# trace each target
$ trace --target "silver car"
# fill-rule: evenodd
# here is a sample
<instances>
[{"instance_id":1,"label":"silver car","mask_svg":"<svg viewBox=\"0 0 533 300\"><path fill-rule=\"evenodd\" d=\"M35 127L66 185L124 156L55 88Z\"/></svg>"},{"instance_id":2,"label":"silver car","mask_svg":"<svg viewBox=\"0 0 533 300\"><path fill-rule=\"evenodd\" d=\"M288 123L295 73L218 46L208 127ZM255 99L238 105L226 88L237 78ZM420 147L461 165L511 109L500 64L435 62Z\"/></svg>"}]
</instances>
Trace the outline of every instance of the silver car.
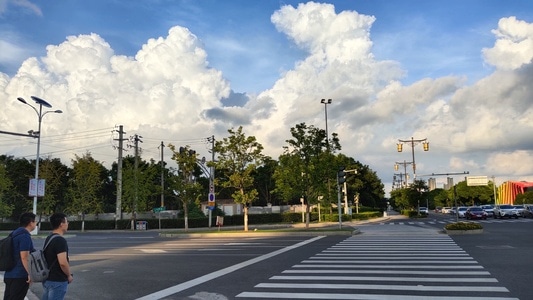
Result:
<instances>
[{"instance_id":1,"label":"silver car","mask_svg":"<svg viewBox=\"0 0 533 300\"><path fill-rule=\"evenodd\" d=\"M525 204L524 206L525 208L522 216L525 218L533 218L533 204Z\"/></svg>"},{"instance_id":2,"label":"silver car","mask_svg":"<svg viewBox=\"0 0 533 300\"><path fill-rule=\"evenodd\" d=\"M481 208L486 212L488 217L493 217L494 215L494 207L491 205L482 205Z\"/></svg>"},{"instance_id":3,"label":"silver car","mask_svg":"<svg viewBox=\"0 0 533 300\"><path fill-rule=\"evenodd\" d=\"M520 217L523 217L525 208L523 205L513 205L513 207L517 210L517 214L518 213Z\"/></svg>"}]
</instances>

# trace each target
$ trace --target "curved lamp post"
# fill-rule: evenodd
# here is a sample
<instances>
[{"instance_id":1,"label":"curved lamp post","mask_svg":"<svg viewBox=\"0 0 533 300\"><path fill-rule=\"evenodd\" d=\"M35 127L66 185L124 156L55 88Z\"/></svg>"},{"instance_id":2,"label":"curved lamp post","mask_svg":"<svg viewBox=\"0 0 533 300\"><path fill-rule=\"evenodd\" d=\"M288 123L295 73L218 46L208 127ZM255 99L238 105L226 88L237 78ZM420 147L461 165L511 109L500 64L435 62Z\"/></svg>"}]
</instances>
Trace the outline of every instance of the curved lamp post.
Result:
<instances>
[{"instance_id":1,"label":"curved lamp post","mask_svg":"<svg viewBox=\"0 0 533 300\"><path fill-rule=\"evenodd\" d=\"M38 132L30 131L37 139L37 151L36 158L35 179L38 185L39 170L40 152L41 123L44 116L49 113L62 113L62 110L51 110L43 112L42 107L50 108L53 106L44 100L35 96L30 97L39 105L39 109L29 103L24 99L20 97L16 99L26 105L30 106L36 113L38 117ZM37 215L37 203L38 193L36 192L34 196L33 205L33 213Z\"/></svg>"}]
</instances>

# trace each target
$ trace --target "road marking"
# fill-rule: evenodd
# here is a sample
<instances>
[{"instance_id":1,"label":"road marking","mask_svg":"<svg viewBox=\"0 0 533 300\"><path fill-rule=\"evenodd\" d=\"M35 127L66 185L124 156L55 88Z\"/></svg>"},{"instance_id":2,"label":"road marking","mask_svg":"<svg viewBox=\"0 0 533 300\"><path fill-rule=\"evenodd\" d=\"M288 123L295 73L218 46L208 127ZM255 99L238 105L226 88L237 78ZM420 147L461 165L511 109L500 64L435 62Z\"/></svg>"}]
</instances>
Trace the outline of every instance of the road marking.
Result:
<instances>
[{"instance_id":1,"label":"road marking","mask_svg":"<svg viewBox=\"0 0 533 300\"><path fill-rule=\"evenodd\" d=\"M476 275L480 276L485 275L490 275L490 273L486 271L444 271L440 270L434 271L414 271L406 270L402 271L394 270L334 270L330 269L328 270L321 269L317 270L286 270L281 273L287 273L300 274L322 274L326 273L345 274L384 274L407 275L444 275L448 276L453 275Z\"/></svg>"},{"instance_id":2,"label":"road marking","mask_svg":"<svg viewBox=\"0 0 533 300\"><path fill-rule=\"evenodd\" d=\"M368 300L419 300L472 300L476 299L483 300L519 300L518 298L498 297L468 297L446 296L425 296L403 295L386 295L354 294L332 294L310 293L279 293L271 292L273 293L263 292L244 292L236 296L238 297L253 298L280 299L310 299L355 300L359 300L363 299Z\"/></svg>"},{"instance_id":3,"label":"road marking","mask_svg":"<svg viewBox=\"0 0 533 300\"><path fill-rule=\"evenodd\" d=\"M358 289L369 290L385 290L408 291L463 291L468 292L481 290L485 292L510 292L507 288L503 287L481 286L438 286L416 285L379 285L357 284L305 284L283 283L261 283L254 286L257 288L275 288L298 289L325 289L348 290L354 290Z\"/></svg>"},{"instance_id":4,"label":"road marking","mask_svg":"<svg viewBox=\"0 0 533 300\"><path fill-rule=\"evenodd\" d=\"M448 282L446 283L455 282L475 282L492 283L499 282L494 278L469 278L465 277L445 278L438 278L416 277L376 277L368 276L370 277L362 276L273 276L269 279L274 280L328 280L351 281L378 281L376 282L385 281L408 282L416 281L417 282Z\"/></svg>"},{"instance_id":5,"label":"road marking","mask_svg":"<svg viewBox=\"0 0 533 300\"><path fill-rule=\"evenodd\" d=\"M166 253L167 251L160 249L137 249L140 251L144 253L153 253L151 254L158 253Z\"/></svg>"},{"instance_id":6,"label":"road marking","mask_svg":"<svg viewBox=\"0 0 533 300\"><path fill-rule=\"evenodd\" d=\"M141 300L160 299L177 293L190 288L201 284L243 268L261 261L271 258L275 256L308 244L325 237L326 236L318 236L301 242L278 250L246 261L205 275L197 278L171 287L136 299Z\"/></svg>"}]
</instances>

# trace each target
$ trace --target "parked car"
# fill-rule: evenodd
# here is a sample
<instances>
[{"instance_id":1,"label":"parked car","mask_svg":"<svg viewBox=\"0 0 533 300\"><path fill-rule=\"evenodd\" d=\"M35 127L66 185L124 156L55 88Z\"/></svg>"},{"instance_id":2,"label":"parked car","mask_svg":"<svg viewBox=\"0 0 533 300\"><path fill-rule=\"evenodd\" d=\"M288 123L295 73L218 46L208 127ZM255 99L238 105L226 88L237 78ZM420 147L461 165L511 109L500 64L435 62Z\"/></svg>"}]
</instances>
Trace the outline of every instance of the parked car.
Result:
<instances>
[{"instance_id":1,"label":"parked car","mask_svg":"<svg viewBox=\"0 0 533 300\"><path fill-rule=\"evenodd\" d=\"M517 210L511 205L496 205L494 209L494 218L505 218L503 217L512 218L510 217L518 218L519 214Z\"/></svg>"},{"instance_id":2,"label":"parked car","mask_svg":"<svg viewBox=\"0 0 533 300\"><path fill-rule=\"evenodd\" d=\"M466 210L465 215L466 219L470 220L471 219L487 219L487 212L481 207L470 207Z\"/></svg>"},{"instance_id":3,"label":"parked car","mask_svg":"<svg viewBox=\"0 0 533 300\"><path fill-rule=\"evenodd\" d=\"M494 215L494 207L491 205L482 205L481 208L486 212L488 217L493 217Z\"/></svg>"},{"instance_id":4,"label":"parked car","mask_svg":"<svg viewBox=\"0 0 533 300\"><path fill-rule=\"evenodd\" d=\"M442 211L442 207L438 206L436 206L434 211L436 212L434 213L441 213Z\"/></svg>"},{"instance_id":5,"label":"parked car","mask_svg":"<svg viewBox=\"0 0 533 300\"><path fill-rule=\"evenodd\" d=\"M449 214L451 209L451 207L443 207L441 211L443 214Z\"/></svg>"},{"instance_id":6,"label":"parked car","mask_svg":"<svg viewBox=\"0 0 533 300\"><path fill-rule=\"evenodd\" d=\"M457 208L457 213L459 218L465 218L465 214L468 208L469 207L461 206Z\"/></svg>"},{"instance_id":7,"label":"parked car","mask_svg":"<svg viewBox=\"0 0 533 300\"><path fill-rule=\"evenodd\" d=\"M428 214L429 212L428 208L426 207L419 207L419 213L424 214Z\"/></svg>"},{"instance_id":8,"label":"parked car","mask_svg":"<svg viewBox=\"0 0 533 300\"><path fill-rule=\"evenodd\" d=\"M524 212L525 208L524 205L513 205L513 206L517 211L520 217L523 217Z\"/></svg>"},{"instance_id":9,"label":"parked car","mask_svg":"<svg viewBox=\"0 0 533 300\"><path fill-rule=\"evenodd\" d=\"M533 218L533 204L525 204L524 206L525 208L522 216L525 218Z\"/></svg>"}]
</instances>

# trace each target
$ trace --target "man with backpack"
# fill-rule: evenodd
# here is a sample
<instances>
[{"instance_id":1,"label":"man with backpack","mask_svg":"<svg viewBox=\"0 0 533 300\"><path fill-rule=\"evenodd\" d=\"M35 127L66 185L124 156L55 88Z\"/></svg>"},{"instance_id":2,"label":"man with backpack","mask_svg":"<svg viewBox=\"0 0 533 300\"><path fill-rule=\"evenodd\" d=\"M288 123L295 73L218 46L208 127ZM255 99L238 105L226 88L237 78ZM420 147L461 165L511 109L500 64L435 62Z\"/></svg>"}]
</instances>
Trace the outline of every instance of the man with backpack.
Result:
<instances>
[{"instance_id":1,"label":"man with backpack","mask_svg":"<svg viewBox=\"0 0 533 300\"><path fill-rule=\"evenodd\" d=\"M6 271L4 275L5 290L4 293L4 300L23 300L25 297L29 288L30 283L28 259L29 253L35 250L33 244L30 233L36 228L35 214L27 212L21 215L19 221L20 227L14 230L11 234L12 235L13 255L15 262L15 266L11 269Z\"/></svg>"},{"instance_id":2,"label":"man with backpack","mask_svg":"<svg viewBox=\"0 0 533 300\"><path fill-rule=\"evenodd\" d=\"M73 282L73 277L70 269L68 253L68 245L66 240L63 236L68 230L68 223L67 216L62 213L55 213L50 217L50 221L52 228L52 234L46 238L45 243L49 244L43 252L50 270L48 277L42 284L43 286L43 293L42 300L61 300L65 297L69 283ZM53 235L57 235L59 236L50 241Z\"/></svg>"}]
</instances>

